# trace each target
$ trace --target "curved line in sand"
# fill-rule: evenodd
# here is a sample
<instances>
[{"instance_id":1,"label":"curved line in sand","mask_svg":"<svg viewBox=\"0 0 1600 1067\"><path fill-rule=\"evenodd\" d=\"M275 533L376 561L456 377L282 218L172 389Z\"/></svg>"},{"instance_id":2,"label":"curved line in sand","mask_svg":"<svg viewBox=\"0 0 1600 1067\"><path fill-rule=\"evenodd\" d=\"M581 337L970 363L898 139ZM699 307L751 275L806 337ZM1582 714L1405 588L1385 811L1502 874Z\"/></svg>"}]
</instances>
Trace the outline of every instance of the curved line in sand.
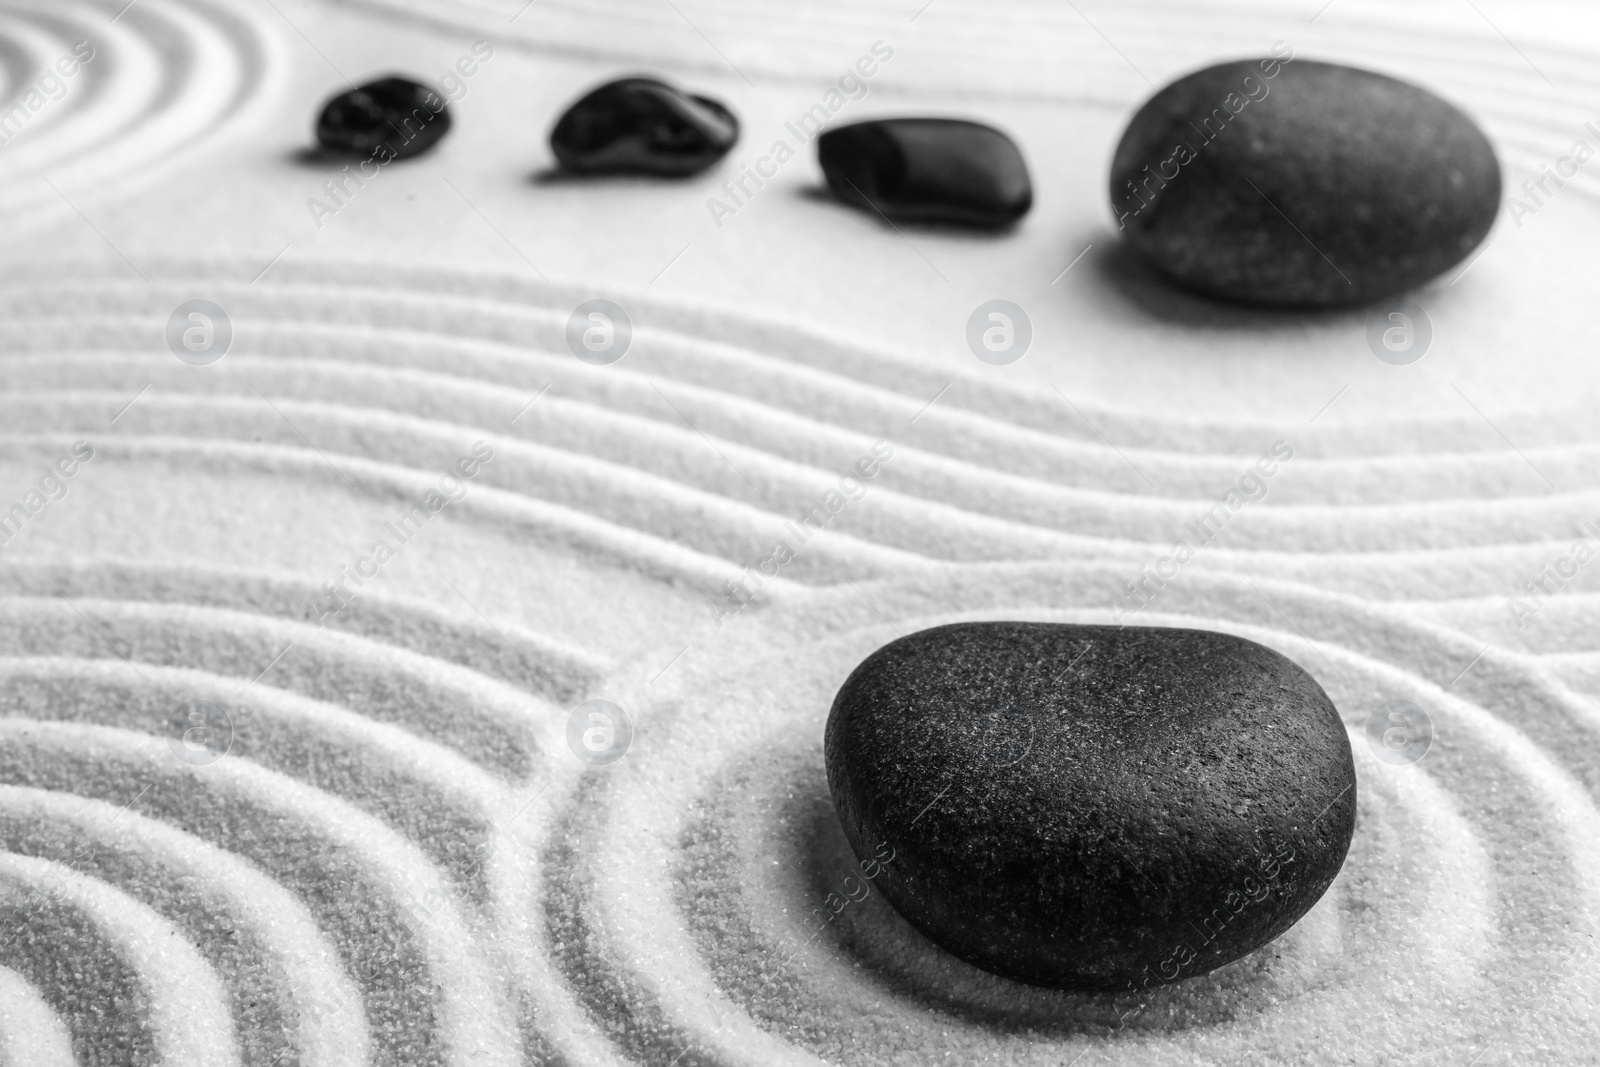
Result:
<instances>
[{"instance_id":1,"label":"curved line in sand","mask_svg":"<svg viewBox=\"0 0 1600 1067\"><path fill-rule=\"evenodd\" d=\"M196 947L210 956L214 970L226 958L221 952L243 929L266 958L251 965L275 971L268 980L239 984L231 999L271 997L285 1000L284 1019L298 1021L287 1026L303 1062L334 1067L360 1067L368 1062L370 1039L363 1016L348 1007L357 1001L356 991L341 970L329 962L337 958L335 946L324 937L304 905L249 863L205 842L107 802L61 793L15 786L0 786L0 820L37 842L48 832L60 837L56 852L66 851L69 866L73 848L87 844L99 858L106 852L130 854L160 870L170 882L191 887L204 898L203 912L168 915L187 934L201 932L212 945L200 940ZM160 912L175 906L142 870L123 869L127 879L116 887ZM226 985L239 983L241 976L217 970ZM271 1035L242 1035L247 1039Z\"/></svg>"},{"instance_id":2,"label":"curved line in sand","mask_svg":"<svg viewBox=\"0 0 1600 1067\"><path fill-rule=\"evenodd\" d=\"M34 892L82 914L133 972L147 993L147 1022L154 1049L161 1060L204 1067L240 1067L236 1035L220 980L179 930L160 914L110 887L63 865L9 852L0 852L0 882L16 897L29 898ZM90 987L77 991L90 1000L107 992Z\"/></svg>"},{"instance_id":3,"label":"curved line in sand","mask_svg":"<svg viewBox=\"0 0 1600 1067\"><path fill-rule=\"evenodd\" d=\"M541 673L501 646L499 634L482 620L467 619L414 599L373 592L327 621L326 641L342 634L357 642L354 653L339 652L340 658L396 655L452 685L463 687L463 698L498 709L507 722L515 719L530 698L536 713L548 702L564 705L585 694L615 667L610 661L570 644L508 622L496 625L542 669ZM208 566L195 562L176 564L103 558L63 564L59 561L23 565L0 561L0 591L8 595L77 597L181 605L241 612L301 624L306 605L319 592L316 583L284 574Z\"/></svg>"},{"instance_id":4,"label":"curved line in sand","mask_svg":"<svg viewBox=\"0 0 1600 1067\"><path fill-rule=\"evenodd\" d=\"M1272 462L1294 488L1288 500L1274 500L1274 480L1256 475L1253 459L1215 464L1208 491L1199 475L1166 493L1124 494L1097 486L1047 483L900 443L887 463L895 488L880 488L854 474L879 516L875 540L883 549L923 557L947 556L952 549L931 547L942 539L979 553L996 540L1052 545L1062 537L1144 541L1163 548L1185 520L1197 520L1247 473L1256 480L1260 503L1227 522L1227 547L1355 553L1479 547L1547 539L1551 529L1573 529L1596 514L1598 445L1537 448L1476 457L1455 454L1426 464L1400 461L1335 464L1318 470L1317 460ZM317 372L307 369L294 393L273 400L276 412L242 390L272 381L240 359L238 393L179 396L161 394L142 401L140 416L112 433L111 442L156 441L169 437L247 448L253 436L266 447L301 449L307 434L328 455L404 464L421 473L448 467L450 451L475 436L491 443L502 457L474 483L625 524L646 503L662 533L688 543L717 535L688 527L673 511L717 513L716 531L755 525L773 532L832 489L871 443L838 438L833 466L733 437L744 425L711 423L725 408L720 397L678 387L678 404L696 413L688 426L553 397L541 402L540 429L511 435L484 430L478 392L420 380L403 396L391 374L385 406L353 406L336 390L334 402L300 396ZM14 391L0 404L15 437L68 425L91 426L99 412L123 399L121 391L92 394ZM934 539L933 522L943 529L969 529L972 537ZM1482 493L1473 497L1460 488L1470 471ZM1562 486L1552 489L1527 465L1531 462ZM838 529L845 531L864 508L854 508Z\"/></svg>"},{"instance_id":5,"label":"curved line in sand","mask_svg":"<svg viewBox=\"0 0 1600 1067\"><path fill-rule=\"evenodd\" d=\"M332 924L347 968L355 967L376 1047L385 1055L441 1056L451 1063L514 1066L519 1042L501 996L493 987L492 971L456 897L419 848L377 820L342 801L242 759L226 757L207 767L181 766L161 739L113 727L0 718L1 753L31 761L39 778L58 776L80 796L110 792L132 773L154 784L131 808L242 854L265 868L278 883L295 888L325 930ZM229 820L241 818L253 828L251 837L229 836Z\"/></svg>"},{"instance_id":6,"label":"curved line in sand","mask_svg":"<svg viewBox=\"0 0 1600 1067\"><path fill-rule=\"evenodd\" d=\"M24 977L8 967L0 967L0 1064L4 1067L77 1067L68 1029L40 992Z\"/></svg>"},{"instance_id":7,"label":"curved line in sand","mask_svg":"<svg viewBox=\"0 0 1600 1067\"><path fill-rule=\"evenodd\" d=\"M314 352L235 354L202 383L177 376L165 358L129 351L82 352L77 336L68 351L50 347L51 356L10 354L3 365L15 384L8 398L18 429L80 414L67 406L81 401L117 411L130 394L155 381L161 387L117 433L150 423L153 405L233 404L262 415L257 389L289 402L499 430L509 437L577 445L611 459L641 437L693 445L679 451L704 462L706 445L697 433L834 479L871 445L870 425L933 467L926 477L941 476L968 490L987 478L1031 492L1067 492L1134 505L1150 499L1201 498L1236 479L1267 451L1273 439L1265 433L1247 453L1210 453L1130 444L1122 449L955 410L929 422L933 432L912 429L903 417L911 397L784 367L751 375L756 358L703 360L703 349L675 357L669 406L653 376L623 371L611 376L573 374L570 357L518 351L504 374L464 375L459 365L460 341L364 329L363 344L384 343L385 360L352 358L338 334L313 333ZM1528 463L1565 484L1590 482L1600 441L1579 439L1517 449L1485 442L1480 417L1473 449L1438 441L1426 454L1404 451L1323 458L1327 445L1284 426L1276 430L1295 445L1298 471L1289 502L1450 502L1469 473L1485 495L1538 495L1548 488ZM518 402L530 396L539 407L517 412ZM29 341L42 349L54 339L33 336ZM279 340L270 326L261 343ZM734 477L725 464L707 468ZM100 389L81 388L91 375Z\"/></svg>"},{"instance_id":8,"label":"curved line in sand","mask_svg":"<svg viewBox=\"0 0 1600 1067\"><path fill-rule=\"evenodd\" d=\"M272 30L246 9L199 0L146 0L123 11L121 0L13 6L0 21L0 35L19 42L9 50L30 58L12 80L23 86L30 72L40 72L73 50L74 41L89 40L95 56L64 81L65 94L45 103L0 150L0 185L13 226L71 211L45 178L77 200L103 192L111 175L122 192L183 162L194 147L234 131L269 99L284 71Z\"/></svg>"},{"instance_id":9,"label":"curved line in sand","mask_svg":"<svg viewBox=\"0 0 1600 1067\"><path fill-rule=\"evenodd\" d=\"M561 741L553 724L565 711L479 674L380 643L252 614L191 606L96 599L80 594L70 604L57 597L0 597L0 658L70 657L74 661L119 662L200 671L237 691L221 693L229 701L246 698L260 689L289 692L390 730L399 730L501 776L523 778L537 773Z\"/></svg>"},{"instance_id":10,"label":"curved line in sand","mask_svg":"<svg viewBox=\"0 0 1600 1067\"><path fill-rule=\"evenodd\" d=\"M1470 506L1372 508L1359 524L1346 521L1346 509L1285 507L1243 516L1227 538L1207 546L1196 568L1258 568L1281 577L1314 580L1351 592L1426 599L1445 587L1456 595L1504 591L1568 548L1508 501L1492 506L1508 521L1509 531L1474 522ZM458 506L458 514L488 526L536 528L547 543L576 545L668 581L680 580L718 596L730 566L764 557L786 516L707 494L699 511L675 496L670 483L623 469L611 483L596 478L612 468L596 461L580 461L589 472L588 497L579 494L565 504L482 486ZM932 516L972 537L931 542L936 550L965 563L1014 558L1095 557L1122 561L1134 572L1166 551L1171 542L1148 539L1163 520L1174 527L1193 514L1178 506L1154 507L1146 529L1113 528L1094 536L1052 533L895 495L885 488L810 546L795 570L772 586L776 595L790 576L808 583L921 572L932 566L928 543L903 543L907 533L920 539L934 533ZM124 437L101 443L107 459L167 458L186 467L230 474L255 470L345 492L324 458L305 449L218 441ZM414 496L427 488L424 474L341 454L337 466L381 496ZM1426 527L1431 546L1367 551L1358 543L1344 547L1355 532L1380 546L1386 529L1393 538L1408 534L1406 523ZM1593 494L1540 498L1550 504L1534 515L1577 524ZM584 510L596 488L616 493L610 517ZM613 518L640 522L626 513L642 492L651 518L637 527L619 527ZM692 553L644 530L676 530ZM709 526L694 517L705 510L725 517L721 525ZM1278 541L1262 532L1276 529L1284 532Z\"/></svg>"},{"instance_id":11,"label":"curved line in sand","mask_svg":"<svg viewBox=\"0 0 1600 1067\"><path fill-rule=\"evenodd\" d=\"M49 265L16 277L0 301L10 321L28 321L27 330L14 332L8 352L30 352L40 336L48 353L80 351L100 309L120 305L116 332L100 332L112 349L134 348L147 357L170 307L200 288L288 333L313 331L351 340L374 336L504 357L500 367L552 354L576 375L603 382L607 370L579 366L566 351L562 330L570 309L593 293L587 284L538 285L503 274L406 268L358 262L280 264L260 289L249 285L249 265L239 264L235 281L229 266L149 262L163 292L114 276L87 282L79 269L56 281ZM675 373L691 384L781 407L797 387L820 406L907 421L954 378L958 386L923 415L944 437L995 424L1000 432L1074 441L1111 462L1097 432L1070 418L1060 398L996 381L974 369L930 370L916 353L868 347L801 322L751 317L738 311L663 301L637 293L617 292L645 337L671 357ZM1085 400L1075 403L1127 451L1170 449L1252 460L1274 436L1303 426L1279 422L1245 426L1166 413L1157 416ZM1438 447L1443 431L1449 431L1448 451L1476 454L1487 451L1481 417L1467 411L1454 417L1406 418L1299 433L1313 449L1323 440L1343 458ZM1543 411L1525 420L1504 416L1497 423L1519 440L1559 419L1565 432L1592 442L1597 431L1585 408L1575 405L1569 412ZM142 319L141 345L125 345L131 320ZM371 362L385 362L382 346L368 344ZM1365 319L1354 311L1337 320L1354 327ZM524 397L534 394L545 381L528 378Z\"/></svg>"},{"instance_id":12,"label":"curved line in sand","mask_svg":"<svg viewBox=\"0 0 1600 1067\"><path fill-rule=\"evenodd\" d=\"M351 8L405 18L439 31L492 33L515 48L572 59L661 66L721 78L741 90L740 75L756 75L761 81L820 85L833 80L876 39L886 39L902 50L912 45L924 67L908 72L901 58L895 80L874 85L870 92L897 96L960 93L961 97L1126 108L1147 90L1133 64L1157 59L1158 82L1222 57L1265 53L1272 41L1263 35L1263 23L1291 37L1299 55L1371 63L1379 56L1400 73L1423 71L1453 88L1481 84L1486 96L1505 96L1509 79L1538 111L1557 93L1486 24L1453 20L1448 30L1402 11L1385 20L1347 11L1309 29L1304 16L1287 25L1283 9L1263 4L1153 4L1095 5L1089 14L1045 2L1006 8L945 3L930 11L922 2L815 6L801 13L786 5L698 4L680 12L649 3L590 4L504 0L495 18L484 2L425 3L420 0L343 0ZM1568 41L1523 42L1563 82L1584 78L1594 56ZM1162 71L1173 55L1194 57L1179 70ZM1038 70L1048 71L1049 87L1039 86ZM1011 69L1028 72L1006 85Z\"/></svg>"}]
</instances>

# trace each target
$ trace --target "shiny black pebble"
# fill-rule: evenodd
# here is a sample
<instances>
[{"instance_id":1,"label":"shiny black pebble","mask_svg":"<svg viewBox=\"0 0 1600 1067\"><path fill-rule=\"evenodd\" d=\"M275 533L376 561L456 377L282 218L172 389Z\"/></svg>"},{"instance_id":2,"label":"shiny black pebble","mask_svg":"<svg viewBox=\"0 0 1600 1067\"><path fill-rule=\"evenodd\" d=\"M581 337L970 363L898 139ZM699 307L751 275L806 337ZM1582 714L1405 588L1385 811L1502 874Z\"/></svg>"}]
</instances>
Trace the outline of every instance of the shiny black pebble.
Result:
<instances>
[{"instance_id":1,"label":"shiny black pebble","mask_svg":"<svg viewBox=\"0 0 1600 1067\"><path fill-rule=\"evenodd\" d=\"M574 174L641 174L674 177L692 176L716 163L738 142L739 120L722 104L707 97L689 95L659 80L632 76L600 86L574 103L555 125L550 136L551 147L562 168Z\"/></svg>"},{"instance_id":2,"label":"shiny black pebble","mask_svg":"<svg viewBox=\"0 0 1600 1067\"><path fill-rule=\"evenodd\" d=\"M1353 755L1340 717L1316 680L1281 654L1237 636L1196 630L977 621L924 630L879 648L856 668L837 695L826 727L825 754L829 785L844 832L860 859L886 845L896 856L874 883L905 918L952 954L991 972L1039 985L1086 991L1148 989L1208 972L1273 940L1307 912L1328 888L1343 863L1356 823Z\"/></svg>"},{"instance_id":3,"label":"shiny black pebble","mask_svg":"<svg viewBox=\"0 0 1600 1067\"><path fill-rule=\"evenodd\" d=\"M1330 63L1269 59L1224 63L1183 77L1159 91L1132 119L1114 155L1110 178L1111 202L1126 241L1149 263L1184 286L1209 295L1264 305L1327 306L1369 302L1417 287L1459 263L1481 243L1496 219L1502 178L1494 150L1478 126L1460 109L1423 88L1378 73Z\"/></svg>"},{"instance_id":4,"label":"shiny black pebble","mask_svg":"<svg viewBox=\"0 0 1600 1067\"><path fill-rule=\"evenodd\" d=\"M433 147L452 126L445 97L427 85L397 75L378 79L334 97L323 107L315 132L320 146L327 151L379 157L382 161L418 156Z\"/></svg>"},{"instance_id":5,"label":"shiny black pebble","mask_svg":"<svg viewBox=\"0 0 1600 1067\"><path fill-rule=\"evenodd\" d=\"M947 223L980 227L1004 227L1024 216L1033 204L1028 168L1016 144L1005 134L989 126L962 120L930 118L898 118L864 121L827 130L818 140L818 159L830 188L840 199L897 221Z\"/></svg>"}]
</instances>

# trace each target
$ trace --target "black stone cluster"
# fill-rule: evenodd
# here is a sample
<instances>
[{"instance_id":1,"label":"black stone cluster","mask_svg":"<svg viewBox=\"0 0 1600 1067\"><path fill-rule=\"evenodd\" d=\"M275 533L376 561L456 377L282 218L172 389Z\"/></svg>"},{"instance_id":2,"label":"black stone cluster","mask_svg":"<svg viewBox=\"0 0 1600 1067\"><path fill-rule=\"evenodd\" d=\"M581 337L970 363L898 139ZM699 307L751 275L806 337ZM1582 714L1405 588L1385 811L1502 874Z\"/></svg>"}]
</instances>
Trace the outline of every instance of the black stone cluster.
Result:
<instances>
[{"instance_id":1,"label":"black stone cluster","mask_svg":"<svg viewBox=\"0 0 1600 1067\"><path fill-rule=\"evenodd\" d=\"M1299 59L1281 41L1267 58L1219 64L1178 79L1158 92L1131 119L1110 166L1112 207L1129 246L1170 280L1207 296L1265 305L1319 307L1365 303L1418 286L1460 262L1484 240L1498 212L1502 176L1492 145L1468 115L1427 90L1375 72ZM835 197L887 220L1001 229L1025 216L1033 202L1029 171L1015 141L990 125L948 118L902 117L862 121L827 129L817 139L819 164ZM650 77L628 77L599 86L572 104L554 125L549 142L562 170L573 175L693 176L718 163L740 139L740 122L727 106ZM444 96L421 83L393 75L337 95L326 104L316 126L324 150L394 159L419 155L438 143L452 124Z\"/></svg>"},{"instance_id":2,"label":"black stone cluster","mask_svg":"<svg viewBox=\"0 0 1600 1067\"><path fill-rule=\"evenodd\" d=\"M826 131L818 140L819 160L830 188L841 200L892 220L1000 228L1019 220L1032 206L1031 182L1021 152L1007 135L981 123L941 118L899 118L863 121ZM602 84L569 106L549 135L553 153L563 172L581 176L630 175L682 178L701 173L721 160L739 140L740 121L725 105L709 97L690 94L655 78L629 77ZM400 159L425 153L447 133L451 121L444 97L426 85L392 75L335 96L326 104L316 125L319 145L333 153Z\"/></svg>"}]
</instances>

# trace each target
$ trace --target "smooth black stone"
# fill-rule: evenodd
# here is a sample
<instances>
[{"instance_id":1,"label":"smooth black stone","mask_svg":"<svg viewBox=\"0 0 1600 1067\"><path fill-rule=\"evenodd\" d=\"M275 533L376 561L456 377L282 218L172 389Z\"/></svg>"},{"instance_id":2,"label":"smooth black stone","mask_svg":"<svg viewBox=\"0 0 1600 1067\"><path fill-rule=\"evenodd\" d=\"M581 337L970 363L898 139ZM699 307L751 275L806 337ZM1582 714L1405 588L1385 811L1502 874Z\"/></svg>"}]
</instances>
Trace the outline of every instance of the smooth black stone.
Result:
<instances>
[{"instance_id":1,"label":"smooth black stone","mask_svg":"<svg viewBox=\"0 0 1600 1067\"><path fill-rule=\"evenodd\" d=\"M550 136L551 147L562 168L575 174L641 174L676 177L693 175L715 164L736 144L740 133L738 120L724 105L708 97L690 95L654 78L630 77L602 85L573 104L555 125Z\"/></svg>"},{"instance_id":2,"label":"smooth black stone","mask_svg":"<svg viewBox=\"0 0 1600 1067\"><path fill-rule=\"evenodd\" d=\"M1328 306L1367 302L1415 288L1461 261L1485 238L1497 215L1501 189L1500 167L1487 137L1463 111L1426 90L1381 74L1334 64L1297 59L1273 69L1271 59L1229 62L1186 76L1160 90L1132 119L1116 151L1110 174L1111 200L1127 241L1151 264L1181 284L1206 294L1266 305ZM1184 164L1177 146L1186 145L1195 158Z\"/></svg>"},{"instance_id":3,"label":"smooth black stone","mask_svg":"<svg viewBox=\"0 0 1600 1067\"><path fill-rule=\"evenodd\" d=\"M331 98L321 111L315 132L319 143L326 151L379 157L382 161L418 156L434 146L452 126L445 98L429 86L403 77L393 76L376 80Z\"/></svg>"},{"instance_id":4,"label":"smooth black stone","mask_svg":"<svg viewBox=\"0 0 1600 1067\"><path fill-rule=\"evenodd\" d=\"M1329 698L1307 673L1279 653L1233 635L1181 629L980 622L937 627L891 642L864 660L840 689L827 722L825 750L829 786L845 833L858 858L893 852L875 883L904 917L949 952L986 970L1035 984L1083 991L1149 988L1209 971L1270 942L1308 911L1339 873L1357 817L1354 766L1346 732Z\"/></svg>"},{"instance_id":5,"label":"smooth black stone","mask_svg":"<svg viewBox=\"0 0 1600 1067\"><path fill-rule=\"evenodd\" d=\"M983 227L1003 227L1024 216L1033 204L1028 168L1016 144L1005 134L989 126L962 120L927 118L900 118L864 121L824 131L818 141L818 159L830 188L840 199L896 221L947 223Z\"/></svg>"}]
</instances>

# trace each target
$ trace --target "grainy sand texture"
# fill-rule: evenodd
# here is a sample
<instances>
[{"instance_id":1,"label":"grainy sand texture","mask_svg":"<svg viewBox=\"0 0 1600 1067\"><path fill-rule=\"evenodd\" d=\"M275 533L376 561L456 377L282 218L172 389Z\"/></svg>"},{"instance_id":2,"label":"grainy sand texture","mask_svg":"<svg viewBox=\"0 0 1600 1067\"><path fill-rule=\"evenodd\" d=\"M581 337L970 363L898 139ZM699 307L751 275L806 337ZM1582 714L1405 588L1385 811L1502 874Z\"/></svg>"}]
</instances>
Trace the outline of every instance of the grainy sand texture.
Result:
<instances>
[{"instance_id":1,"label":"grainy sand texture","mask_svg":"<svg viewBox=\"0 0 1600 1067\"><path fill-rule=\"evenodd\" d=\"M1600 883L1600 525L1600 436L1590 294L1600 161L1579 169L1529 214L1503 214L1481 256L1417 293L1433 332L1422 360L1396 367L1368 349L1366 309L1303 315L1213 305L1172 291L1119 253L1103 182L1116 134L1152 86L1217 58L1264 53L1273 43L1419 80L1471 110L1496 142L1510 195L1594 134L1600 22L1574 5L1295 3L660 2L535 0L12 0L0 5L2 98L23 100L80 40L94 52L0 147L0 509L21 508L0 545L0 1064L347 1065L1513 1064L1591 1062L1600 1043L1595 928ZM1014 984L955 961L847 877L856 868L826 793L821 731L835 691L859 660L893 637L942 622L989 618L1189 626L1235 632L1292 656L1324 686L1348 724L1360 783L1358 830L1343 872L1319 905L1282 939L1215 973L1117 997L1067 994ZM985 119L1015 135L1033 171L1037 207L1001 237L895 227L826 200L811 148L786 129L878 41L893 51L839 116L927 112ZM714 94L741 114L745 136L721 167L684 183L554 177L544 138L563 105L603 78L641 70ZM434 153L355 183L308 149L315 108L353 80L398 70L438 81L482 40L493 54L456 80L453 131ZM993 297L1027 309L1035 340L1020 362L990 367L965 347L967 316ZM633 339L619 362L591 366L568 349L568 317L592 298L625 308ZM198 299L224 310L232 343L214 362L180 361L166 340L173 309ZM596 766L581 755L591 699L624 709L632 737L622 758ZM783 138L799 151L728 216L706 205ZM1394 740L1396 706L1432 736L1421 758Z\"/></svg>"}]
</instances>

